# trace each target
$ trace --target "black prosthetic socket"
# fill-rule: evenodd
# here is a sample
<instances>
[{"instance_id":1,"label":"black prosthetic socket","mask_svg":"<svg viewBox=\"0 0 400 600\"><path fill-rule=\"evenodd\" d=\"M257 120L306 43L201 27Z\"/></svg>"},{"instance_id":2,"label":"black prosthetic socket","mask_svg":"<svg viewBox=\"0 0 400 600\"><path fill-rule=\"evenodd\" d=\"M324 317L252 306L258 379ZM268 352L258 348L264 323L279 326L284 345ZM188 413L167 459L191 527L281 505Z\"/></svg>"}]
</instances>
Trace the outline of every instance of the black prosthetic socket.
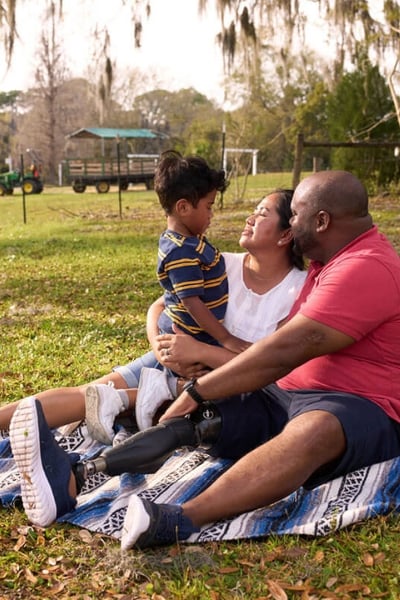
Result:
<instances>
[{"instance_id":1,"label":"black prosthetic socket","mask_svg":"<svg viewBox=\"0 0 400 600\"><path fill-rule=\"evenodd\" d=\"M126 472L133 473L151 473L157 471L166 459L178 448L184 446L196 446L195 427L189 418L178 417L168 420L146 430L138 432L115 447L105 450L101 456L106 464L105 472L110 475L119 475Z\"/></svg>"},{"instance_id":2,"label":"black prosthetic socket","mask_svg":"<svg viewBox=\"0 0 400 600\"><path fill-rule=\"evenodd\" d=\"M195 430L197 445L207 449L209 448L217 441L221 428L222 419L216 405L209 402L205 402L198 407L190 416L190 419L195 426Z\"/></svg>"}]
</instances>

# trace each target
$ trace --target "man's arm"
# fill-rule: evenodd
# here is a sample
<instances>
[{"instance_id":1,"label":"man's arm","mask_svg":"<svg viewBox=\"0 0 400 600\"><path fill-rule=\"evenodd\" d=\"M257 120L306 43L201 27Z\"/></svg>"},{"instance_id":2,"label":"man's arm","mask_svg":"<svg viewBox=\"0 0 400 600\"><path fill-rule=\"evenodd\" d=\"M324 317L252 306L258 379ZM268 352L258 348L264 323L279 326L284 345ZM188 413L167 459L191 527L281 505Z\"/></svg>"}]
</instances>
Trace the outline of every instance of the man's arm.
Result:
<instances>
[{"instance_id":1,"label":"man's arm","mask_svg":"<svg viewBox=\"0 0 400 600\"><path fill-rule=\"evenodd\" d=\"M262 339L224 365L197 380L196 389L204 400L216 400L240 393L256 390L274 382L290 372L295 368L313 358L338 351L354 343L353 338L339 331L297 313L291 320L270 336ZM196 402L184 391L164 414L162 420L175 416L179 416L192 412L197 406Z\"/></svg>"}]
</instances>

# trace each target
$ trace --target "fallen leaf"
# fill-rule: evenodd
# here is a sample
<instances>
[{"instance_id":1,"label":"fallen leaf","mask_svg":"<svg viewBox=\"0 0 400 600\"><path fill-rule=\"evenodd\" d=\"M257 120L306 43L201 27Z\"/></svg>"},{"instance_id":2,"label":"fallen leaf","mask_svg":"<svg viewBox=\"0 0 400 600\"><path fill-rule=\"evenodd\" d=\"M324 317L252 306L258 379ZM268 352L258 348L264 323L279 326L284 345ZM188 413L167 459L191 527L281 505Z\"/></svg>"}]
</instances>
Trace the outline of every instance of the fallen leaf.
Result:
<instances>
[{"instance_id":1,"label":"fallen leaf","mask_svg":"<svg viewBox=\"0 0 400 600\"><path fill-rule=\"evenodd\" d=\"M48 594L51 596L57 595L58 594L65 589L65 584L61 582L57 582L57 583L53 585L50 589L46 589L46 594Z\"/></svg>"},{"instance_id":2,"label":"fallen leaf","mask_svg":"<svg viewBox=\"0 0 400 600\"><path fill-rule=\"evenodd\" d=\"M332 577L328 579L326 583L326 588L328 589L334 586L337 582L338 578L336 577Z\"/></svg>"},{"instance_id":3,"label":"fallen leaf","mask_svg":"<svg viewBox=\"0 0 400 600\"><path fill-rule=\"evenodd\" d=\"M286 558L298 558L304 556L309 552L306 548L294 547L293 548L289 548L284 551L283 556Z\"/></svg>"},{"instance_id":4,"label":"fallen leaf","mask_svg":"<svg viewBox=\"0 0 400 600\"><path fill-rule=\"evenodd\" d=\"M273 599L276 600L287 600L288 598L287 594L286 593L281 586L276 582L272 580L267 580L267 585Z\"/></svg>"},{"instance_id":5,"label":"fallen leaf","mask_svg":"<svg viewBox=\"0 0 400 600\"><path fill-rule=\"evenodd\" d=\"M252 568L256 566L255 563L245 560L237 560L237 563L244 566L252 567Z\"/></svg>"},{"instance_id":6,"label":"fallen leaf","mask_svg":"<svg viewBox=\"0 0 400 600\"><path fill-rule=\"evenodd\" d=\"M374 560L375 565L379 564L385 560L385 557L386 559L385 553L381 552L377 553L373 556Z\"/></svg>"},{"instance_id":7,"label":"fallen leaf","mask_svg":"<svg viewBox=\"0 0 400 600\"><path fill-rule=\"evenodd\" d=\"M319 563L323 561L324 559L324 552L322 550L318 550L320 551L317 551L314 557L315 562Z\"/></svg>"},{"instance_id":8,"label":"fallen leaf","mask_svg":"<svg viewBox=\"0 0 400 600\"><path fill-rule=\"evenodd\" d=\"M344 584L342 585L337 587L335 590L336 593L351 592L357 592L361 591L364 595L368 595L372 592L371 591L365 584Z\"/></svg>"},{"instance_id":9,"label":"fallen leaf","mask_svg":"<svg viewBox=\"0 0 400 600\"><path fill-rule=\"evenodd\" d=\"M82 542L86 543L87 544L91 544L93 541L93 537L91 533L87 530L83 529L81 530L79 530L79 536Z\"/></svg>"},{"instance_id":10,"label":"fallen leaf","mask_svg":"<svg viewBox=\"0 0 400 600\"><path fill-rule=\"evenodd\" d=\"M17 552L24 546L26 542L26 538L25 535L20 535L13 549Z\"/></svg>"},{"instance_id":11,"label":"fallen leaf","mask_svg":"<svg viewBox=\"0 0 400 600\"><path fill-rule=\"evenodd\" d=\"M30 582L36 584L37 582L37 578L32 572L29 568L26 568L24 572L25 572L26 579Z\"/></svg>"},{"instance_id":12,"label":"fallen leaf","mask_svg":"<svg viewBox=\"0 0 400 600\"><path fill-rule=\"evenodd\" d=\"M362 556L362 560L365 565L369 567L370 567L374 565L374 560L373 556L369 553L366 553Z\"/></svg>"},{"instance_id":13,"label":"fallen leaf","mask_svg":"<svg viewBox=\"0 0 400 600\"><path fill-rule=\"evenodd\" d=\"M239 568L235 567L225 567L218 569L218 571L221 574L225 574L234 573L239 571Z\"/></svg>"}]
</instances>

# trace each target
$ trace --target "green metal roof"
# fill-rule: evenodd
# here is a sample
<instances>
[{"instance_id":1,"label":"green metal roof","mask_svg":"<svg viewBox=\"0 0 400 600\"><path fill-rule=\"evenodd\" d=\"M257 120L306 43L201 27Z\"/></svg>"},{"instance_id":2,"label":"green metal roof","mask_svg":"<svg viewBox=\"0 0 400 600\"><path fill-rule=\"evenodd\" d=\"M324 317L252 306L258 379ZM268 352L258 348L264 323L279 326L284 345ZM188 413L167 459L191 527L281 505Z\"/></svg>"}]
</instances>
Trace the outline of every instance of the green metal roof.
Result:
<instances>
[{"instance_id":1,"label":"green metal roof","mask_svg":"<svg viewBox=\"0 0 400 600\"><path fill-rule=\"evenodd\" d=\"M164 138L169 137L162 133L153 131L149 129L129 129L107 128L81 128L66 137L73 138L105 139L114 139L118 137L122 139L144 138L151 139Z\"/></svg>"}]
</instances>

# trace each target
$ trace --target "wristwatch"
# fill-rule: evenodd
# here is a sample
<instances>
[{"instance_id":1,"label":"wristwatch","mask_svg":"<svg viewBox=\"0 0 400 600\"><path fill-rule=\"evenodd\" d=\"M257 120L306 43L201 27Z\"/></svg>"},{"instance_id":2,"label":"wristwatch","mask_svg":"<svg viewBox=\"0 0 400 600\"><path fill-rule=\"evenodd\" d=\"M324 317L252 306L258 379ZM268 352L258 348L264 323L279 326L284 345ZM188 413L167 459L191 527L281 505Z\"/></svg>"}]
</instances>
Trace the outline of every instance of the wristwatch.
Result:
<instances>
[{"instance_id":1,"label":"wristwatch","mask_svg":"<svg viewBox=\"0 0 400 600\"><path fill-rule=\"evenodd\" d=\"M197 379L192 379L183 386L183 390L187 392L191 397L194 400L199 404L201 404L206 401L203 398L200 394L194 387L197 382Z\"/></svg>"}]
</instances>

